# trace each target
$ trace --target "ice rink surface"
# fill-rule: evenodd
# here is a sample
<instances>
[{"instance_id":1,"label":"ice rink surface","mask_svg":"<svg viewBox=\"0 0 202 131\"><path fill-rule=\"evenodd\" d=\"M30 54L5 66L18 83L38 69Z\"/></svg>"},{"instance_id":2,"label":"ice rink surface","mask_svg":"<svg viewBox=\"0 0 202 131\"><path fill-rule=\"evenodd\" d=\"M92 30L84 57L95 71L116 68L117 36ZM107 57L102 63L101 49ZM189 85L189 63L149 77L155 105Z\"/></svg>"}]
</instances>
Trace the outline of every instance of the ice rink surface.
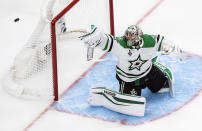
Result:
<instances>
[{"instance_id":1,"label":"ice rink surface","mask_svg":"<svg viewBox=\"0 0 202 131\"><path fill-rule=\"evenodd\" d=\"M197 131L201 131L202 127L201 123L202 119L202 101L201 103L202 95L200 91L193 100L180 109L163 118L135 126L126 126L119 123L106 121L82 116L71 113L54 110L50 108L52 103L51 101L41 101L21 99L9 95L0 87L0 131L23 131L27 130L32 131L65 131L69 130L74 131L78 131L82 130L87 131L100 131L104 130L109 131L130 131L135 130L146 131L150 130L155 131L165 130L164 131L176 130L191 131L189 130ZM114 2L115 6L115 31L117 36L122 35L127 26L138 23L142 28L145 33L152 34L162 34L175 43L180 45L183 50L202 57L202 51L201 47L202 40L200 39L202 32L202 20L200 12L202 12L202 7L201 9L202 2L199 0L161 0L163 1L153 0L148 1L144 0L139 1L137 0L118 0ZM12 63L15 56L26 42L34 28L38 20L40 7L43 1L39 0L19 0L15 1L7 0L1 0L0 3L0 36L1 43L0 54L1 63L0 68L0 79L2 80L7 69ZM67 88L93 64L93 62L86 63L84 46L79 43L76 48L73 44L67 48L71 48L71 55L75 55L81 61L72 64L70 68L80 68L76 74L71 73L72 77L67 84ZM95 57L99 58L102 52L97 51ZM81 56L75 53L74 49L81 53ZM17 18L21 18L17 23L13 20ZM194 68L196 65L190 65ZM160 2L158 6L155 5Z\"/></svg>"}]
</instances>

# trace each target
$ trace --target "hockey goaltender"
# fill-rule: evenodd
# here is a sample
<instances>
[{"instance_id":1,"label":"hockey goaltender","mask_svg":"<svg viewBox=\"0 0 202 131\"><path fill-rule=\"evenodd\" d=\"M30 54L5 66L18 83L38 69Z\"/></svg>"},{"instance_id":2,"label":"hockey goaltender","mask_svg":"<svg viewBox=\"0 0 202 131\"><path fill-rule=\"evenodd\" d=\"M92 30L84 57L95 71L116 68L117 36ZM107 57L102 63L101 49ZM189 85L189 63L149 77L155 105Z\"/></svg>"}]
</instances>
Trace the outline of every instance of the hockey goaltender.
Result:
<instances>
[{"instance_id":1,"label":"hockey goaltender","mask_svg":"<svg viewBox=\"0 0 202 131\"><path fill-rule=\"evenodd\" d=\"M158 35L154 35L144 34L139 26L135 25L131 25L131 26L127 28L123 36L119 37L115 37L109 34L104 33L104 31L97 27L93 27L91 32L79 37L84 42L87 47L94 48L94 47L102 49L103 51L107 51L112 53L118 57L118 63L116 66L116 77L119 82L119 92L103 87L99 87L91 88L90 91L89 103L94 106L103 106L114 111L129 115L138 116L144 116L146 100L141 94L141 90L147 87L154 93L169 92L172 97L174 96L174 89L173 85L174 79L171 70L165 66L158 62L157 55L155 58L154 55L158 50L161 54L168 55L173 53L181 59L182 51L178 47L167 40L164 36Z\"/></svg>"}]
</instances>

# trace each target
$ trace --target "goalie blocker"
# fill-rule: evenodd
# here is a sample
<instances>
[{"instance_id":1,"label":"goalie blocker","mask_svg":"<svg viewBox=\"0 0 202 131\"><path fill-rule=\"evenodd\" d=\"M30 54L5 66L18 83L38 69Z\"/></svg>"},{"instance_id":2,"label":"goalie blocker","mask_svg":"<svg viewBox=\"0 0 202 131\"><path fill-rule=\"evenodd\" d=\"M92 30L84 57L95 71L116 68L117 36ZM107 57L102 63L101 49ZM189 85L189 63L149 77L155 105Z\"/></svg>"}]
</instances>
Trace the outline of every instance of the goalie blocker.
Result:
<instances>
[{"instance_id":1,"label":"goalie blocker","mask_svg":"<svg viewBox=\"0 0 202 131\"><path fill-rule=\"evenodd\" d=\"M95 88L91 88L90 91L90 96L88 100L89 104L95 106L102 106L114 111L117 112L129 115L136 116L144 116L146 99L144 97L131 95L127 94L122 94L118 92L108 89L104 87L97 87Z\"/></svg>"}]
</instances>

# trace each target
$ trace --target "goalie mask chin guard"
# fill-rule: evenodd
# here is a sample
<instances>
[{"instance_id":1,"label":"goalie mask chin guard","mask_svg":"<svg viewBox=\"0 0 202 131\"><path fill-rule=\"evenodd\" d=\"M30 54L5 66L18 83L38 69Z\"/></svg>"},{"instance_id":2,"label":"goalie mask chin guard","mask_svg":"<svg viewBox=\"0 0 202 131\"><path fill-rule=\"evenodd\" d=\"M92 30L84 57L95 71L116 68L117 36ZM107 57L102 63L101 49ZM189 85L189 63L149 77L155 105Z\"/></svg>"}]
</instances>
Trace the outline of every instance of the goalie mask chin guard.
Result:
<instances>
[{"instance_id":1,"label":"goalie mask chin guard","mask_svg":"<svg viewBox=\"0 0 202 131\"><path fill-rule=\"evenodd\" d=\"M139 29L141 28L135 25L132 25L126 29L125 34L127 41L127 46L131 46L129 47L133 46L137 46L141 44L142 42L142 37L143 33L141 29Z\"/></svg>"}]
</instances>

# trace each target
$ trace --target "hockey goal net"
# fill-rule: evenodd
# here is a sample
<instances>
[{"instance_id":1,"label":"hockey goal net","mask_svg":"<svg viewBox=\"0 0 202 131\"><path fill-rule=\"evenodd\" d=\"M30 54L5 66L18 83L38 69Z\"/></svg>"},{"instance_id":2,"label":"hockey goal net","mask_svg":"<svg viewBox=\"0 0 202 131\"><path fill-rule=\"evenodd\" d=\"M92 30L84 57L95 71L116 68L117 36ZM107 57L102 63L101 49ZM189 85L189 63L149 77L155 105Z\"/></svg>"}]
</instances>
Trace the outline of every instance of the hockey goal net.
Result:
<instances>
[{"instance_id":1,"label":"hockey goal net","mask_svg":"<svg viewBox=\"0 0 202 131\"><path fill-rule=\"evenodd\" d=\"M82 71L76 66L79 64L85 64L82 66L87 67L85 56L86 52L81 48L85 48L81 41L77 39L77 37L86 33L90 29L90 25L95 25L104 29L105 32L114 35L113 14L113 0L49 0L44 3L41 10L40 18L37 25L35 29L21 51L17 54L14 60L13 64L10 68L8 73L3 81L3 84L5 88L9 93L18 97L28 98L35 99L51 99L58 100L58 96L68 87L70 83L74 81L73 79L79 76Z\"/></svg>"}]
</instances>

